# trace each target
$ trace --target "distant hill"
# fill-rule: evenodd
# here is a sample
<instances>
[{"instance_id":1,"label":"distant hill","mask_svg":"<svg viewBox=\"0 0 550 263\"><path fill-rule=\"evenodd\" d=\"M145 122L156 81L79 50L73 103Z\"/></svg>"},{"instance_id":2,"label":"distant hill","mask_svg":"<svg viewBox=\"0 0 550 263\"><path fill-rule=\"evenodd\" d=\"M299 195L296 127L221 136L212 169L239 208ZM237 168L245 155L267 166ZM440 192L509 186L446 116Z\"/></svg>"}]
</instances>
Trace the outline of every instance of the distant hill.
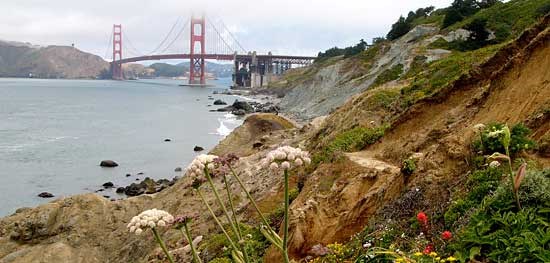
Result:
<instances>
[{"instance_id":1,"label":"distant hill","mask_svg":"<svg viewBox=\"0 0 550 263\"><path fill-rule=\"evenodd\" d=\"M41 78L96 78L102 70L108 69L109 64L100 57L95 55L84 52L72 47L64 46L51 46L43 47L37 46L27 43L0 41L0 77L29 77L30 75Z\"/></svg>"}]
</instances>

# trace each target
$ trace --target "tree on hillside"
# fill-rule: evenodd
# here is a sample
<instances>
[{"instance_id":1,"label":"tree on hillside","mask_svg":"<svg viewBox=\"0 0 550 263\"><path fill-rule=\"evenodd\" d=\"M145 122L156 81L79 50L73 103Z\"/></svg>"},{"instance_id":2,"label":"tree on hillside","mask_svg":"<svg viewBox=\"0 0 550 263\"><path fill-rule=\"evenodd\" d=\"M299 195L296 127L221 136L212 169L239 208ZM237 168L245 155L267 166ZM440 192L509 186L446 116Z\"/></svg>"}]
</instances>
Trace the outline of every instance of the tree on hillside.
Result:
<instances>
[{"instance_id":1,"label":"tree on hillside","mask_svg":"<svg viewBox=\"0 0 550 263\"><path fill-rule=\"evenodd\" d=\"M446 8L445 17L443 21L443 28L445 28L463 20L468 17L474 14L481 9L490 7L501 1L498 0L483 0L479 1L473 0L454 0L450 7Z\"/></svg>"},{"instance_id":2,"label":"tree on hillside","mask_svg":"<svg viewBox=\"0 0 550 263\"><path fill-rule=\"evenodd\" d=\"M397 22L392 25L392 28L388 33L386 37L389 40L394 40L404 35L410 31L411 27L410 23L407 23L404 17L402 16L401 15Z\"/></svg>"},{"instance_id":3,"label":"tree on hillside","mask_svg":"<svg viewBox=\"0 0 550 263\"><path fill-rule=\"evenodd\" d=\"M418 18L426 17L436 8L433 6L428 6L430 7L420 8L415 11L410 11L405 19L402 15L397 22L392 25L392 29L390 31L387 35L387 39L392 40L396 39L406 34L412 29L414 20Z\"/></svg>"}]
</instances>

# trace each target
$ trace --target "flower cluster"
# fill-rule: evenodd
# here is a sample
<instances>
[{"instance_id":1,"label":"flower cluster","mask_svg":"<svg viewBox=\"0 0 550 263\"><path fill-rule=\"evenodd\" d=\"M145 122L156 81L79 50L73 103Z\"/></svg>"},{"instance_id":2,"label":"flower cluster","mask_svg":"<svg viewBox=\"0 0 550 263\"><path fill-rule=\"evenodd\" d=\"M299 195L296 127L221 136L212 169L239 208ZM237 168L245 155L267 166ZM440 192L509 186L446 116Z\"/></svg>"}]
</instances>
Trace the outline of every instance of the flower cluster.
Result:
<instances>
[{"instance_id":1,"label":"flower cluster","mask_svg":"<svg viewBox=\"0 0 550 263\"><path fill-rule=\"evenodd\" d=\"M205 167L208 167L208 169L213 170L215 167L214 160L219 156L202 154L195 158L187 168L190 173L189 176L194 177L199 176L202 174Z\"/></svg>"},{"instance_id":2,"label":"flower cluster","mask_svg":"<svg viewBox=\"0 0 550 263\"><path fill-rule=\"evenodd\" d=\"M174 218L172 215L165 211L156 209L150 209L152 210L147 210L141 213L137 216L133 217L127 227L131 233L135 233L136 235L140 235L143 231L148 228L163 227L173 222Z\"/></svg>"},{"instance_id":3,"label":"flower cluster","mask_svg":"<svg viewBox=\"0 0 550 263\"><path fill-rule=\"evenodd\" d=\"M489 163L489 167L492 168L496 168L500 166L501 165L500 162L499 162L495 160L496 161L492 161Z\"/></svg>"},{"instance_id":4,"label":"flower cluster","mask_svg":"<svg viewBox=\"0 0 550 263\"><path fill-rule=\"evenodd\" d=\"M311 160L308 152L300 149L288 146L283 146L274 150L267 154L267 157L263 160L264 164L273 170L281 169L286 170L291 169L292 165L299 166L306 164L310 164Z\"/></svg>"},{"instance_id":5,"label":"flower cluster","mask_svg":"<svg viewBox=\"0 0 550 263\"><path fill-rule=\"evenodd\" d=\"M213 161L215 163L221 166L230 166L236 163L239 159L240 158L236 155L232 153L229 153L229 154L215 158Z\"/></svg>"},{"instance_id":6,"label":"flower cluster","mask_svg":"<svg viewBox=\"0 0 550 263\"><path fill-rule=\"evenodd\" d=\"M192 213L188 213L181 215L176 216L172 223L172 226L173 224L174 228L179 229L183 228L186 224L188 224L193 220L197 219L199 216L199 214L195 212L190 212Z\"/></svg>"},{"instance_id":7,"label":"flower cluster","mask_svg":"<svg viewBox=\"0 0 550 263\"><path fill-rule=\"evenodd\" d=\"M479 132L483 131L486 127L485 125L480 123L480 124L473 125L475 126L473 127L475 131Z\"/></svg>"}]
</instances>

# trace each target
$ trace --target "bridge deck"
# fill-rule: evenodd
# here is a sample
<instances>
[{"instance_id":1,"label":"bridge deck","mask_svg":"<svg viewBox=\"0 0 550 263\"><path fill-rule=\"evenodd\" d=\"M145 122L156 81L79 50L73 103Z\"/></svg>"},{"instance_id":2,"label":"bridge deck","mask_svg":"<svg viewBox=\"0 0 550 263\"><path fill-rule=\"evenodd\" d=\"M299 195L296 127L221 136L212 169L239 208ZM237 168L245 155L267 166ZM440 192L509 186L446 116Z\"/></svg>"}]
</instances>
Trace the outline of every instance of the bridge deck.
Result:
<instances>
[{"instance_id":1,"label":"bridge deck","mask_svg":"<svg viewBox=\"0 0 550 263\"><path fill-rule=\"evenodd\" d=\"M308 64L317 57L299 56L275 55L256 55L256 58L261 61L283 62L290 62L294 64ZM118 64L121 64L142 61L153 60L182 59L190 59L190 54L168 54L166 55L157 55L143 56L123 59L115 62ZM194 54L195 57L204 57L204 59L215 60L224 60L231 61L235 59L235 58L239 61L252 61L252 55L243 55L237 54L236 57L232 54L206 54L202 55L198 54Z\"/></svg>"}]
</instances>

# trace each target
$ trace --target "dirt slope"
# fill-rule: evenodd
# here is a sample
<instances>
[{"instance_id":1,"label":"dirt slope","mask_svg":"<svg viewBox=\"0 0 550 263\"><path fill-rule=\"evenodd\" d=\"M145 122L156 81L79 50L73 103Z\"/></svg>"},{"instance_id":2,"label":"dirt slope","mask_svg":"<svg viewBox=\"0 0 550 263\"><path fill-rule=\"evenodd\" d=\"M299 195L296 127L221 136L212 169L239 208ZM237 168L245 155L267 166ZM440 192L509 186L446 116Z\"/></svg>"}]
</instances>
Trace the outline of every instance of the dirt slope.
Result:
<instances>
[{"instance_id":1,"label":"dirt slope","mask_svg":"<svg viewBox=\"0 0 550 263\"><path fill-rule=\"evenodd\" d=\"M548 16L538 26L526 32L515 41L508 44L487 62L443 90L434 97L423 99L397 118L380 142L360 152L346 154L344 160L330 164L322 164L307 181L304 190L293 203L291 208L296 214L292 220L290 251L297 258L304 258L312 246L319 243L325 244L346 241L351 234L362 230L382 208L400 197L405 189L418 188L431 203L421 208L430 211L441 209L450 201L448 188L463 181L467 167L466 158L469 152L469 143L472 139L474 124L494 121L512 124L531 119L538 114L549 115L547 108L550 102L550 19ZM413 156L417 161L417 171L407 179L397 170L403 159ZM548 117L537 117L543 121L531 126L537 138L549 131ZM354 109L357 99L350 101L339 110L343 112ZM272 252L268 257L268 262L277 262L279 256ZM330 130L330 125L342 125L335 122L326 124L325 129ZM399 212L412 213L413 209Z\"/></svg>"}]
</instances>

